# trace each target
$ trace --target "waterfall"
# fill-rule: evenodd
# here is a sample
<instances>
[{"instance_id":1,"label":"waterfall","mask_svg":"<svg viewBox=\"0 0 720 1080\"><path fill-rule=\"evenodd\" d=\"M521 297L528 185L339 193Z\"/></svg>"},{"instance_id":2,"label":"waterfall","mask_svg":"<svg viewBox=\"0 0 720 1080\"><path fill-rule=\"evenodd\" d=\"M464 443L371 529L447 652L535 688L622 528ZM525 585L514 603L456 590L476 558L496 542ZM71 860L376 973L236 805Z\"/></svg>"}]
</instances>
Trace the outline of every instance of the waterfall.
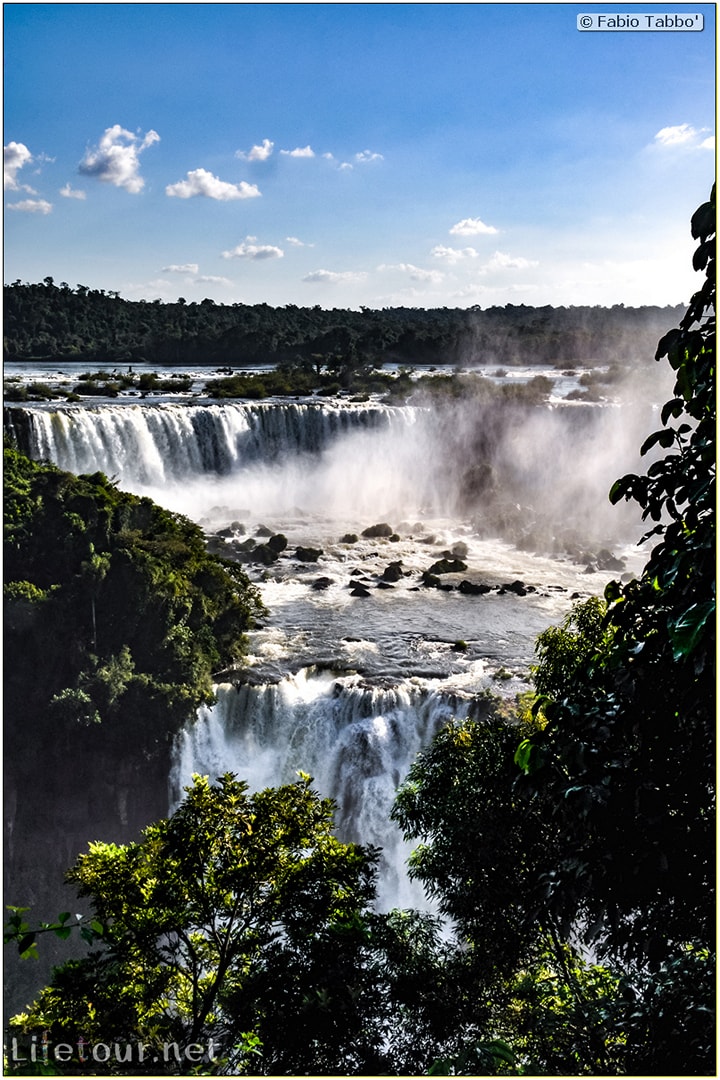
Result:
<instances>
[{"instance_id":1,"label":"waterfall","mask_svg":"<svg viewBox=\"0 0 720 1080\"><path fill-rule=\"evenodd\" d=\"M170 782L172 807L177 805L194 772L214 778L230 770L255 790L295 781L300 770L311 775L318 790L336 802L336 830L341 839L382 847L378 900L380 907L428 906L420 887L408 879L405 866L410 849L389 816L397 787L402 783L415 756L452 717L467 717L473 701L412 680L389 687L367 686L358 675L339 675L310 667L273 684L217 686L217 703L200 709L196 722L184 730L176 741Z\"/></svg>"},{"instance_id":2,"label":"waterfall","mask_svg":"<svg viewBox=\"0 0 720 1080\"><path fill-rule=\"evenodd\" d=\"M377 405L359 407L336 403L288 403L246 404L233 402L213 405L145 404L112 404L34 408L15 407L8 410L10 425L16 430L21 444L34 459L49 459L60 467L79 474L99 470L139 486L153 486L182 481L202 474L225 475L257 462L272 463L297 455L318 454L339 436L356 431L378 430L399 423L404 427L408 417L406 410Z\"/></svg>"}]
</instances>

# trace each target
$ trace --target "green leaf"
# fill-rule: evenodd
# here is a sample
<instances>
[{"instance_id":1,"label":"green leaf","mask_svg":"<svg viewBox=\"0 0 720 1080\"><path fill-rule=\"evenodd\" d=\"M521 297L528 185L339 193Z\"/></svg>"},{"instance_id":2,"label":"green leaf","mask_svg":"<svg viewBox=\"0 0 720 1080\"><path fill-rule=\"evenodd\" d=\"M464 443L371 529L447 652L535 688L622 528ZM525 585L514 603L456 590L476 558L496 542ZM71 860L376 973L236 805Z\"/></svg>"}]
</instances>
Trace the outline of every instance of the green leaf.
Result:
<instances>
[{"instance_id":1,"label":"green leaf","mask_svg":"<svg viewBox=\"0 0 720 1080\"><path fill-rule=\"evenodd\" d=\"M682 659L694 651L702 637L705 626L715 611L715 603L713 599L700 604L694 604L677 619L669 621L668 627L673 653L673 658L677 661Z\"/></svg>"}]
</instances>

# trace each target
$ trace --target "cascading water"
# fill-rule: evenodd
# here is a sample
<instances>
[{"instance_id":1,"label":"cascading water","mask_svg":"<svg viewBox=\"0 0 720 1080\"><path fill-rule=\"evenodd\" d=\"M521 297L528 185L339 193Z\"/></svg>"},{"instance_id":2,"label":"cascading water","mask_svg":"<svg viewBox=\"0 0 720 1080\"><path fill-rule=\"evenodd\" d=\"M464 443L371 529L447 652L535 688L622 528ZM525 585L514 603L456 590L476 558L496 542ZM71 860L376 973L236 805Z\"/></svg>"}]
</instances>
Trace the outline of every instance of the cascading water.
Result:
<instances>
[{"instance_id":1,"label":"cascading water","mask_svg":"<svg viewBox=\"0 0 720 1080\"><path fill-rule=\"evenodd\" d=\"M465 718L473 708L472 699L442 692L408 680L391 687L368 686L357 676L344 676L306 668L271 685L219 685L215 705L201 709L196 723L185 730L177 740L171 777L171 803L176 804L194 772L214 778L226 771L234 772L254 790L296 780L299 770L311 774L319 791L337 803L336 830L341 839L382 847L378 901L383 908L425 905L421 890L407 878L405 863L409 850L389 816L395 794L416 754L451 717Z\"/></svg>"},{"instance_id":2,"label":"cascading water","mask_svg":"<svg viewBox=\"0 0 720 1080\"><path fill-rule=\"evenodd\" d=\"M293 781L299 769L313 776L318 790L337 801L337 830L343 838L383 848L378 900L384 907L425 903L404 870L408 849L388 819L394 797L414 757L448 718L467 715L478 692L491 688L510 695L524 689L537 633L566 614L572 598L601 593L607 578L589 546L572 553L553 535L555 521L598 535L610 513L606 494L612 480L634 464L626 451L639 445L635 429L620 409L517 407L469 401L417 407L313 400L210 404L162 402L10 406L5 419L24 451L75 472L104 471L123 487L201 522L218 552L244 562L271 614L250 636L248 670L226 675L213 707L204 709L178 740L172 765L171 804L175 806L194 771L212 776L234 771L255 789ZM252 545L270 532L283 533L288 545L269 564L252 561ZM426 575L443 560L459 567L428 589ZM377 522L392 522L391 535L362 531ZM553 527L546 545L536 504ZM518 547L511 529L519 521L524 542Z\"/></svg>"}]
</instances>

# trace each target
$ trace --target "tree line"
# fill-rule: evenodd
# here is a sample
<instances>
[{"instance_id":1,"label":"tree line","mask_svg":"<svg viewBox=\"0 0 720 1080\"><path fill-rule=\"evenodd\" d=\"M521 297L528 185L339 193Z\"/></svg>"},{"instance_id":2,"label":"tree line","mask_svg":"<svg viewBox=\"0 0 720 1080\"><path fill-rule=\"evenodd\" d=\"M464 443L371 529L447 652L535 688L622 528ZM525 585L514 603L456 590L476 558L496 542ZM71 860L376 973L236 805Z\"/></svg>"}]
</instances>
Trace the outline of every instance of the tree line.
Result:
<instances>
[{"instance_id":1,"label":"tree line","mask_svg":"<svg viewBox=\"0 0 720 1080\"><path fill-rule=\"evenodd\" d=\"M609 497L639 502L655 545L639 578L608 585L604 596L577 604L563 623L538 638L534 691L511 708L488 698L482 718L449 723L417 758L396 798L393 816L414 847L409 870L436 902L440 917L411 911L376 912L374 904L377 851L334 838L332 805L313 790L311 778L254 794L234 776L195 779L177 813L150 826L135 844L92 843L68 874L92 906L87 955L63 965L29 1011L12 1019L9 1071L32 1073L260 1075L708 1075L714 1071L715 385L715 193L692 217L692 234L699 241L694 264L707 277L677 327L663 336L656 352L675 372L674 392L641 450L663 449L643 475L626 475L614 484ZM71 914L37 928L18 907L12 910L5 938L31 954L41 933L70 936ZM94 640L91 598L104 569L90 555L84 577L85 640ZM45 579L27 584L24 604L47 586Z\"/></svg>"},{"instance_id":2,"label":"tree line","mask_svg":"<svg viewBox=\"0 0 720 1080\"><path fill-rule=\"evenodd\" d=\"M342 361L353 364L553 364L651 359L657 338L678 321L681 307L532 307L524 305L463 309L441 308L327 309L315 307L223 304L207 299L200 302L127 301L115 292L46 279L38 284L15 282L4 288L4 355L6 361L69 361L195 365L308 364L321 367Z\"/></svg>"}]
</instances>

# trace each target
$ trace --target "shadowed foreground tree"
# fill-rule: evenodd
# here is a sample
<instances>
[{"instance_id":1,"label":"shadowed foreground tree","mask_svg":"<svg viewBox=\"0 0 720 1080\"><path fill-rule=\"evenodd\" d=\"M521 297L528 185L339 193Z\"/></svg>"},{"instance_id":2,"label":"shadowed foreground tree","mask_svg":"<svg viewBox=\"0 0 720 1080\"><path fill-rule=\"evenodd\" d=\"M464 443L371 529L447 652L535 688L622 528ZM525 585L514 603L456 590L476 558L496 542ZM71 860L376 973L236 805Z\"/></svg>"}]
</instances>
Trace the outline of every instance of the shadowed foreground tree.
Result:
<instances>
[{"instance_id":1,"label":"shadowed foreground tree","mask_svg":"<svg viewBox=\"0 0 720 1080\"><path fill-rule=\"evenodd\" d=\"M507 956L513 942L527 971L517 1007L500 1016L501 1032L522 1054L530 1072L700 1075L714 1071L714 974L715 488L715 194L692 218L692 234L699 242L693 265L707 275L679 327L661 339L656 359L667 358L676 374L674 396L661 410L662 427L644 442L642 454L657 447L668 452L651 463L645 476L626 475L611 488L610 500L635 499L653 526L644 538L658 540L638 581L608 584L604 601L592 600L575 608L564 625L547 631L539 638L533 730L526 732L514 756L522 776L476 766L487 746L488 730L463 725L453 734L444 733L415 765L394 809L407 837L423 840L410 867L453 918L469 955L486 948L500 917L507 931L494 953ZM606 962L611 981L589 995L563 961L565 951L576 966L578 943ZM561 1023L542 990L549 976L575 1004ZM517 878L519 905L497 903L513 874ZM445 1071L467 1072L459 1057L445 1062ZM511 877L502 878L504 851L511 853ZM557 1052L576 1024L576 1036L564 1054ZM546 843L537 843L538 814L544 823ZM537 961L550 939L545 975Z\"/></svg>"},{"instance_id":2,"label":"shadowed foreground tree","mask_svg":"<svg viewBox=\"0 0 720 1080\"><path fill-rule=\"evenodd\" d=\"M413 912L373 913L376 853L333 837L333 802L318 797L306 775L294 784L249 795L246 785L227 774L215 784L196 776L176 814L145 829L143 842L125 845L94 843L67 875L91 904L96 945L84 959L63 964L28 1014L13 1018L14 1071L35 1073L28 1049L45 1034L48 1060L54 1071L75 1074L298 1074L415 1073L428 1063L449 1015L441 996L446 977L436 919Z\"/></svg>"}]
</instances>

